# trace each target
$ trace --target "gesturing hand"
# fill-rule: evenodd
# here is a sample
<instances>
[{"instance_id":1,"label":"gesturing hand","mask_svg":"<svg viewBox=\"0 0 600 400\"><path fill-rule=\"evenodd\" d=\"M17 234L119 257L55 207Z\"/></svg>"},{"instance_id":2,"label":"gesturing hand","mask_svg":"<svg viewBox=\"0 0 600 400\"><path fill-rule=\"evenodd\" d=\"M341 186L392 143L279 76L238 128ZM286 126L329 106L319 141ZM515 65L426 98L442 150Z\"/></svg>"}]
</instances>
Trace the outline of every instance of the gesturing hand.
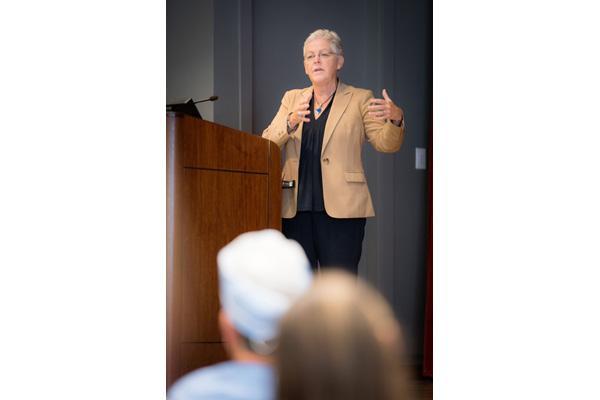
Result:
<instances>
[{"instance_id":1,"label":"gesturing hand","mask_svg":"<svg viewBox=\"0 0 600 400\"><path fill-rule=\"evenodd\" d=\"M400 125L403 119L403 111L400 107L396 106L392 100L385 89L382 90L383 99L375 98L370 99L370 104L368 107L369 112L369 116L370 116L378 120L390 120L397 125Z\"/></svg>"},{"instance_id":2,"label":"gesturing hand","mask_svg":"<svg viewBox=\"0 0 600 400\"><path fill-rule=\"evenodd\" d=\"M292 129L295 129L298 124L302 121L306 122L310 122L310 119L306 116L311 113L309 109L308 111L310 99L312 96L312 91L308 95L302 94L303 98L301 103L290 113L288 118L289 124Z\"/></svg>"}]
</instances>

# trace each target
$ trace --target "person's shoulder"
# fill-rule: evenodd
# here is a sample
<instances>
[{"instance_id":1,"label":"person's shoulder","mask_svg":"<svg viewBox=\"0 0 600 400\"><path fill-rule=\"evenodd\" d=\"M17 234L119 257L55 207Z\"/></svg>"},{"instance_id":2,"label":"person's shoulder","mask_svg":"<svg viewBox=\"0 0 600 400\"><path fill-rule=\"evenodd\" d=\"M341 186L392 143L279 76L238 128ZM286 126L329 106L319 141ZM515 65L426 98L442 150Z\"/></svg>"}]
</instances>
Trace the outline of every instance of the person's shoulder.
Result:
<instances>
[{"instance_id":1,"label":"person's shoulder","mask_svg":"<svg viewBox=\"0 0 600 400\"><path fill-rule=\"evenodd\" d=\"M272 382L272 372L270 367L259 364L240 363L229 361L193 371L185 375L174 384L169 391L167 396L169 400L216 399L239 399L270 398Z\"/></svg>"},{"instance_id":2,"label":"person's shoulder","mask_svg":"<svg viewBox=\"0 0 600 400\"><path fill-rule=\"evenodd\" d=\"M372 90L364 88L362 88L352 87L353 92L358 96L365 97L372 97L373 95L373 94Z\"/></svg>"},{"instance_id":3,"label":"person's shoulder","mask_svg":"<svg viewBox=\"0 0 600 400\"><path fill-rule=\"evenodd\" d=\"M300 88L287 90L284 94L283 98L282 99L282 104L286 104L290 106L299 102L300 97L303 93L307 93L310 92L311 88L309 87L307 88Z\"/></svg>"},{"instance_id":4,"label":"person's shoulder","mask_svg":"<svg viewBox=\"0 0 600 400\"><path fill-rule=\"evenodd\" d=\"M292 99L295 98L305 92L310 90L310 87L306 88L297 88L288 90L284 93L284 97L287 97Z\"/></svg>"},{"instance_id":5,"label":"person's shoulder","mask_svg":"<svg viewBox=\"0 0 600 400\"><path fill-rule=\"evenodd\" d=\"M285 94L293 95L297 95L298 94L305 90L307 88L293 88L295 89L290 89L285 92Z\"/></svg>"},{"instance_id":6,"label":"person's shoulder","mask_svg":"<svg viewBox=\"0 0 600 400\"><path fill-rule=\"evenodd\" d=\"M221 372L227 369L227 363L222 363L213 366L201 368L188 373L176 381L169 390L167 398L171 400L197 399L206 397L215 392L215 385L218 385L219 376Z\"/></svg>"},{"instance_id":7,"label":"person's shoulder","mask_svg":"<svg viewBox=\"0 0 600 400\"><path fill-rule=\"evenodd\" d=\"M359 99L365 99L365 100L373 97L373 93L371 90L362 88L355 87L351 85L345 84L343 84L343 87L344 91L350 92L354 96Z\"/></svg>"}]
</instances>

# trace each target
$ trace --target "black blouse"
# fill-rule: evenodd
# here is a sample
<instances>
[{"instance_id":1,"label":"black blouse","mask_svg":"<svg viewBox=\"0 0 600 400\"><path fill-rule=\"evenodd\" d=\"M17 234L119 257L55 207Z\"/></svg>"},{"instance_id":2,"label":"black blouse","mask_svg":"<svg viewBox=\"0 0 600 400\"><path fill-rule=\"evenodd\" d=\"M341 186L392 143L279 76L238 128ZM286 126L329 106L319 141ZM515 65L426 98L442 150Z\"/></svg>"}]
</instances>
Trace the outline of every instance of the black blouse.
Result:
<instances>
[{"instance_id":1,"label":"black blouse","mask_svg":"<svg viewBox=\"0 0 600 400\"><path fill-rule=\"evenodd\" d=\"M315 119L313 107L314 95L311 99L309 109L312 111L310 115L310 122L304 122L302 132L300 160L299 166L298 189L298 211L325 211L323 196L322 176L321 165L321 151L324 135L325 126L327 121L331 106L335 97L335 93L331 100L323 111L318 119Z\"/></svg>"}]
</instances>

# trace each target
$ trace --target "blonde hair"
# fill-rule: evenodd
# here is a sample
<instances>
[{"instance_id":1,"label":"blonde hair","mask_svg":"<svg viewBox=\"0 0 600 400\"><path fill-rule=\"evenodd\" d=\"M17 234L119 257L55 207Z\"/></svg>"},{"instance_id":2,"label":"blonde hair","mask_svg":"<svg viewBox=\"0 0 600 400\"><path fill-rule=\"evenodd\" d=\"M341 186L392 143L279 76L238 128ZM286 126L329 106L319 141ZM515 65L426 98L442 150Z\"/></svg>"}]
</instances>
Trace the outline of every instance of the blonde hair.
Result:
<instances>
[{"instance_id":1,"label":"blonde hair","mask_svg":"<svg viewBox=\"0 0 600 400\"><path fill-rule=\"evenodd\" d=\"M318 39L324 39L329 41L330 45L331 51L338 55L343 55L343 49L341 40L338 34L334 31L329 30L325 29L318 29L311 33L306 39L303 46L303 55L306 56L306 47L309 42Z\"/></svg>"},{"instance_id":2,"label":"blonde hair","mask_svg":"<svg viewBox=\"0 0 600 400\"><path fill-rule=\"evenodd\" d=\"M355 276L341 271L327 271L317 277L313 286L290 310L281 321L279 344L275 357L278 376L278 398L288 400L382 399L405 399L407 391L405 374L401 366L401 351L400 328L389 305L379 293Z\"/></svg>"}]
</instances>

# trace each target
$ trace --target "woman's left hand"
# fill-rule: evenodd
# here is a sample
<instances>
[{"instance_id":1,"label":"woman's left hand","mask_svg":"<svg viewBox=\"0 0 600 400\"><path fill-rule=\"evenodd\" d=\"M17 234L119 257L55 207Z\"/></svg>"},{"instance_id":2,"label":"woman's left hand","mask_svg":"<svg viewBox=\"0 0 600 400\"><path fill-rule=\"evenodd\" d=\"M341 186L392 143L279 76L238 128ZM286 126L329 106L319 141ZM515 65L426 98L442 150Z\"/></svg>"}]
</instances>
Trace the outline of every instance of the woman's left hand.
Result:
<instances>
[{"instance_id":1,"label":"woman's left hand","mask_svg":"<svg viewBox=\"0 0 600 400\"><path fill-rule=\"evenodd\" d=\"M394 103L387 93L386 89L383 89L382 94L384 98L380 99L376 98L370 99L370 104L368 107L369 112L369 116L370 116L378 120L390 120L397 125L400 125L403 119L404 114L402 109L394 104Z\"/></svg>"}]
</instances>

